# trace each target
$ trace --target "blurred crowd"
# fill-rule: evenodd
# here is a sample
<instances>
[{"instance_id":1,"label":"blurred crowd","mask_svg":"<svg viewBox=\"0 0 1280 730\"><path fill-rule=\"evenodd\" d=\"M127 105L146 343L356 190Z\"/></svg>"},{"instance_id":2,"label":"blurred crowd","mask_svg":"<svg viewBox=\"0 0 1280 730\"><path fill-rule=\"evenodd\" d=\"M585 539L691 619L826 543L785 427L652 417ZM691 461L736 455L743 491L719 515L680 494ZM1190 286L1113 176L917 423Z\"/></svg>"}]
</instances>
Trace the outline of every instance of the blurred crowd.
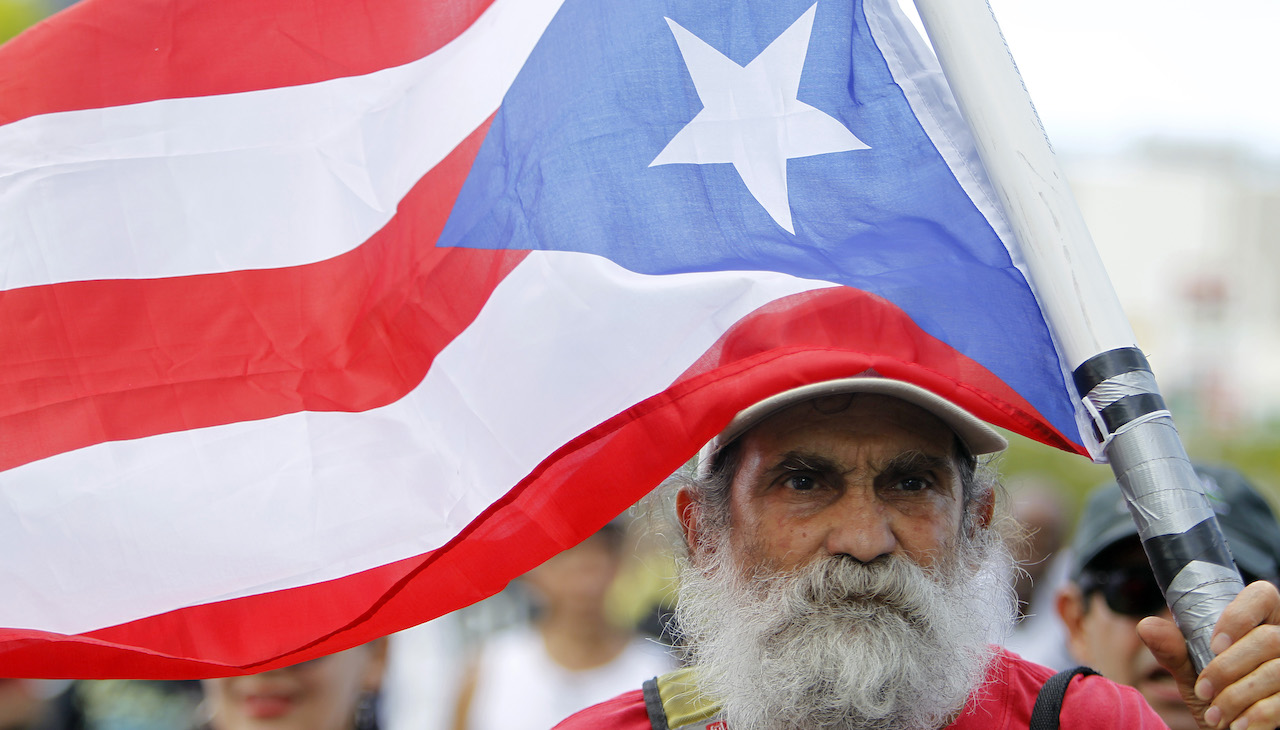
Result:
<instances>
[{"instance_id":1,"label":"blurred crowd","mask_svg":"<svg viewBox=\"0 0 1280 730\"><path fill-rule=\"evenodd\" d=\"M582 543L549 560L489 600L386 639L279 670L254 675L199 681L112 680L78 681L0 679L0 730L249 730L268 727L283 730L480 730L488 728L545 730L573 712L638 685L677 666L668 640L645 628L662 629L659 615L670 572L670 559L646 547L632 521L622 518L609 524Z\"/></svg>"},{"instance_id":2,"label":"blurred crowd","mask_svg":"<svg viewBox=\"0 0 1280 730\"><path fill-rule=\"evenodd\" d=\"M537 568L489 600L391 637L284 669L249 676L197 681L106 680L86 681L0 679L0 730L289 730L546 730L581 708L640 686L641 681L678 667L675 632L669 625L670 580L675 566L646 521L622 518ZM1018 599L1018 621L1003 645L1022 656L1058 670L1086 663L1113 680L1136 687L1172 729L1195 727L1170 678L1137 638L1137 622L1146 615L1168 614L1117 484L1093 489L1077 518L1061 484L1041 476L1012 479L1005 486L1006 531L1019 567L1009 586ZM1246 582L1280 577L1280 528L1266 499L1237 470L1209 465L1195 465Z\"/></svg>"}]
</instances>

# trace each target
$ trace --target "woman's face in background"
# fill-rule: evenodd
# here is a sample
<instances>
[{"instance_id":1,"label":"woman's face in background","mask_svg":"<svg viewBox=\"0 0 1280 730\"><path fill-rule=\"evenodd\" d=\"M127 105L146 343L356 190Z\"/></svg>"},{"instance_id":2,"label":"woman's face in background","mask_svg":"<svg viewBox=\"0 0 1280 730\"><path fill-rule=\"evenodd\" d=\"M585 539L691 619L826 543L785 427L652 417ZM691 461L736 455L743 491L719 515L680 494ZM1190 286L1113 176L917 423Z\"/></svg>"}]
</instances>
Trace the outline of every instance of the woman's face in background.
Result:
<instances>
[{"instance_id":1,"label":"woman's face in background","mask_svg":"<svg viewBox=\"0 0 1280 730\"><path fill-rule=\"evenodd\" d=\"M377 691L385 664L386 641L379 640L352 649L285 668L247 676L205 680L203 684L213 730L349 730L354 727L356 709L362 694Z\"/></svg>"}]
</instances>

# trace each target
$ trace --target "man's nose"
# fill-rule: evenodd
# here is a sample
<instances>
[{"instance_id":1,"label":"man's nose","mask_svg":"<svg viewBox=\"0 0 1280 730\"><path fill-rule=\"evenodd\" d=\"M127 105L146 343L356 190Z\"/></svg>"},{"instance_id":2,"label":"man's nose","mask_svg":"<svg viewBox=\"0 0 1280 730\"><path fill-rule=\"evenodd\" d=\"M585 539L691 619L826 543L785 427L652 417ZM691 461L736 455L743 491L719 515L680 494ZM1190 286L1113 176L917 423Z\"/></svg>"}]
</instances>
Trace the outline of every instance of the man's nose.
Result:
<instances>
[{"instance_id":1,"label":"man's nose","mask_svg":"<svg viewBox=\"0 0 1280 730\"><path fill-rule=\"evenodd\" d=\"M876 499L873 493L869 494L861 490L850 490L829 508L832 520L828 528L826 548L831 555L847 555L863 563L867 563L895 551L898 545L887 508Z\"/></svg>"}]
</instances>

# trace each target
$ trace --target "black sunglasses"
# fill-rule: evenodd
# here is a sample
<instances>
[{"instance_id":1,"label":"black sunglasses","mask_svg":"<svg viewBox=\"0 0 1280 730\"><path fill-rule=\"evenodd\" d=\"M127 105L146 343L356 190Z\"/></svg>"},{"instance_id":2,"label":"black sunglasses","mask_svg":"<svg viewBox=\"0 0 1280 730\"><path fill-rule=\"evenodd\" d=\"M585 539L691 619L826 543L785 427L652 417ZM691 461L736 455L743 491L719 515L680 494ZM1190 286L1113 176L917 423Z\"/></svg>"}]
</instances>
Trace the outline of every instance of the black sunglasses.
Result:
<instances>
[{"instance_id":1,"label":"black sunglasses","mask_svg":"<svg viewBox=\"0 0 1280 730\"><path fill-rule=\"evenodd\" d=\"M1144 617L1157 614L1165 607L1164 598L1151 570L1145 567L1130 567L1107 570L1099 569L1087 569L1082 572L1078 583L1086 600L1095 592L1100 592L1109 608L1116 613L1133 617ZM1242 572L1245 586L1257 580L1255 576Z\"/></svg>"}]
</instances>

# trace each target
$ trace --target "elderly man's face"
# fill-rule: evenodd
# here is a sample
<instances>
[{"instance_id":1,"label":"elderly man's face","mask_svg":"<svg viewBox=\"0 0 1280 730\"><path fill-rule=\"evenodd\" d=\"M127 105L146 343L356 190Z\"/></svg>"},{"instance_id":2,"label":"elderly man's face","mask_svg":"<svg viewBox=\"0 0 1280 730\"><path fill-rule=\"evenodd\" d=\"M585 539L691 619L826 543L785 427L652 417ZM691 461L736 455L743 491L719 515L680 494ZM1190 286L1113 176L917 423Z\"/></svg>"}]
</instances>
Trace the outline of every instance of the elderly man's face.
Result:
<instances>
[{"instance_id":1,"label":"elderly man's face","mask_svg":"<svg viewBox=\"0 0 1280 730\"><path fill-rule=\"evenodd\" d=\"M798 404L764 421L743 436L740 466L732 484L730 496L730 545L742 565L783 572L821 557L844 554L866 563L887 554L900 554L927 568L954 545L960 529L964 509L953 432L933 415L916 406L888 396L862 394L851 396L836 396Z\"/></svg>"},{"instance_id":2,"label":"elderly man's face","mask_svg":"<svg viewBox=\"0 0 1280 730\"><path fill-rule=\"evenodd\" d=\"M692 549L681 576L676 616L705 692L721 701L729 725L740 730L805 730L818 727L918 728L947 726L984 678L992 656L990 637L1004 634L1013 614L1008 585L1009 555L1000 537L981 527L989 515L986 497L972 502L972 533L965 533L961 472L952 431L928 412L892 397L863 394L808 401L767 419L741 437L724 515L718 502L701 507L686 490L677 494L677 505Z\"/></svg>"}]
</instances>

